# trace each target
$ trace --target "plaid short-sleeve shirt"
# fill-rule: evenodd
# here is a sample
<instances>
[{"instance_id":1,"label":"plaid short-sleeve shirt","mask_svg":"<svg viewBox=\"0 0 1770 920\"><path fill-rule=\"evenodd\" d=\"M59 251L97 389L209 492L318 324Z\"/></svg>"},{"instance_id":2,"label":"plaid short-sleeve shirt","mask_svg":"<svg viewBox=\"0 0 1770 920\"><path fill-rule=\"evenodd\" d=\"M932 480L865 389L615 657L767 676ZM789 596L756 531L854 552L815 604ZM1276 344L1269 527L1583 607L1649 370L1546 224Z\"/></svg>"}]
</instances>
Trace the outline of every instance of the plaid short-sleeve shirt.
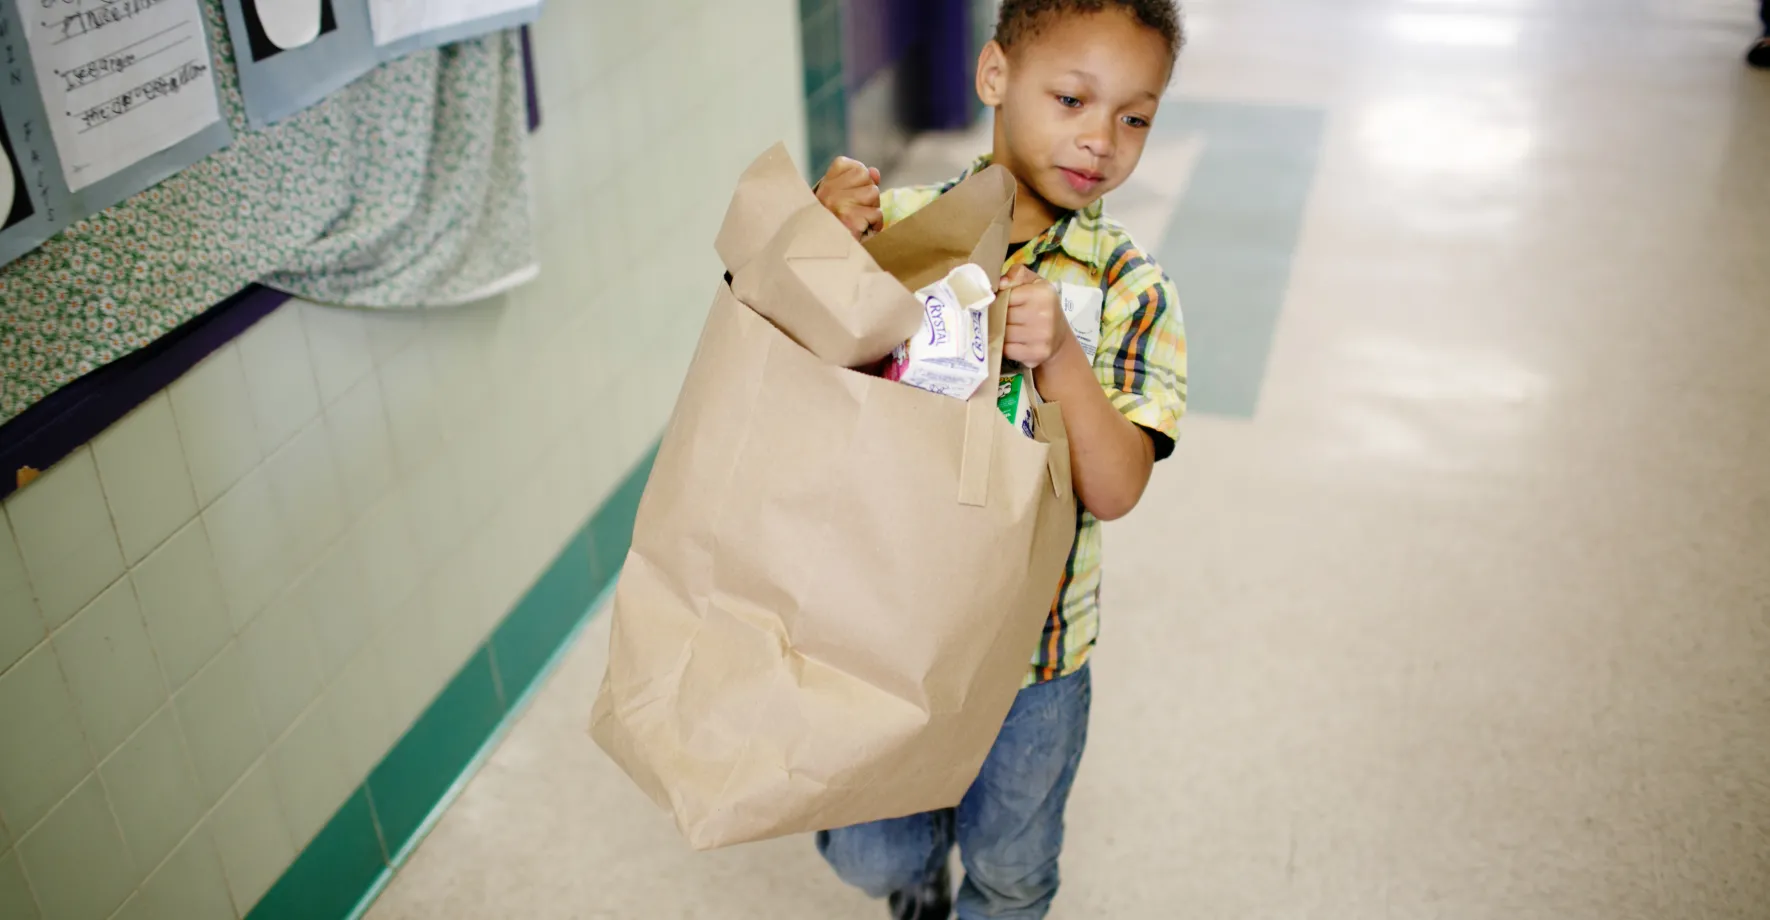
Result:
<instances>
[{"instance_id":1,"label":"plaid short-sleeve shirt","mask_svg":"<svg viewBox=\"0 0 1770 920\"><path fill-rule=\"evenodd\" d=\"M1171 454L1186 404L1186 341L1179 303L1173 284L1153 258L1134 244L1124 227L1106 216L1098 201L1085 210L1071 213L1009 256L1004 270L1023 263L1051 283L1092 286L1103 292L1101 327L1093 370L1115 408L1150 435L1158 461ZM1102 523L1085 509L1079 509L1076 539L1028 677L1028 684L1074 673L1085 664L1099 636L1099 592L1102 579ZM882 206L888 226L919 210L989 163L985 156L958 178L938 184L885 191Z\"/></svg>"}]
</instances>

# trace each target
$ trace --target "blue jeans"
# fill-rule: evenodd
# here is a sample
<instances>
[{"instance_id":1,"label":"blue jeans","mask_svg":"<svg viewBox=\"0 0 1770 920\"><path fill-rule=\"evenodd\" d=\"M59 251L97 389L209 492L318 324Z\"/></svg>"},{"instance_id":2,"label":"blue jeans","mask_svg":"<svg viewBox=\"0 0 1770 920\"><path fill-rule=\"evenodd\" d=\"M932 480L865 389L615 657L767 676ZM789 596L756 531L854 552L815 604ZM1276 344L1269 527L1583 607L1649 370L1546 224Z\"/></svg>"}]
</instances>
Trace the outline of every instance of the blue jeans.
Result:
<instances>
[{"instance_id":1,"label":"blue jeans","mask_svg":"<svg viewBox=\"0 0 1770 920\"><path fill-rule=\"evenodd\" d=\"M1058 859L1063 841L1063 812L1085 745L1091 697L1091 674L1086 667L1075 674L1021 690L976 780L957 808L876 822L818 834L817 847L841 879L876 898L926 885L945 863L956 843L966 874L956 902L959 919L1044 918L1059 887Z\"/></svg>"}]
</instances>

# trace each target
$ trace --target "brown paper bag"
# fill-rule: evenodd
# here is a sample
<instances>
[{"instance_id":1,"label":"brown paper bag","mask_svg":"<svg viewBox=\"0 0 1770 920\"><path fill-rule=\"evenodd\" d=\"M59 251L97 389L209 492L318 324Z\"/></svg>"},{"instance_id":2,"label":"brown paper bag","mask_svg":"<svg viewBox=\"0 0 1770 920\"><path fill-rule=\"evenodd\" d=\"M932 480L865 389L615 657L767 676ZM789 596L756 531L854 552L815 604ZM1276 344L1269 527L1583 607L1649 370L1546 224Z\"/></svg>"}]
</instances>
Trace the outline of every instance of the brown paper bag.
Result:
<instances>
[{"instance_id":1,"label":"brown paper bag","mask_svg":"<svg viewBox=\"0 0 1770 920\"><path fill-rule=\"evenodd\" d=\"M855 238L812 194L782 145L775 146L745 171L715 246L733 277L732 293L825 363L853 368L876 363L919 330L923 308L910 291L884 271Z\"/></svg>"},{"instance_id":2,"label":"brown paper bag","mask_svg":"<svg viewBox=\"0 0 1770 920\"><path fill-rule=\"evenodd\" d=\"M815 313L814 287L776 279L757 279L754 291L787 300L747 305L721 284L639 509L633 543L615 593L609 667L592 715L592 736L648 795L672 814L692 847L704 849L954 806L975 777L1026 674L1074 536L1075 512L1061 412L1055 404L1042 407L1037 438L1027 439L997 411L993 385L967 403L855 372L817 357L763 317ZM866 248L905 294L969 260L996 276L1004 259L1014 186L1005 170L981 171L916 215L880 233ZM722 236L763 242L721 252L743 272L786 272L798 239L819 229L770 197L803 195L775 175L773 192L744 177ZM991 370L999 370L1006 306L1000 297L991 314Z\"/></svg>"}]
</instances>

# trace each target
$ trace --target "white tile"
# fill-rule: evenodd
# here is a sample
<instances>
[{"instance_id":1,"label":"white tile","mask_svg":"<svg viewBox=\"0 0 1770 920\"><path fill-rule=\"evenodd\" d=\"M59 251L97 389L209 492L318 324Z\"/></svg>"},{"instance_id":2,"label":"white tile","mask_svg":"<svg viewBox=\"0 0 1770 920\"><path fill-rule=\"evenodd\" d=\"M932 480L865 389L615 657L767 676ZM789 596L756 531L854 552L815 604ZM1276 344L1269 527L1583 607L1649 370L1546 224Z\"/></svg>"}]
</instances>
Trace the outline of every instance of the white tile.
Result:
<instances>
[{"instance_id":1,"label":"white tile","mask_svg":"<svg viewBox=\"0 0 1770 920\"><path fill-rule=\"evenodd\" d=\"M421 591L403 604L385 624L373 647L386 691L386 700L390 718L399 733L412 724L441 688L434 631L428 612L428 597Z\"/></svg>"},{"instance_id":2,"label":"white tile","mask_svg":"<svg viewBox=\"0 0 1770 920\"><path fill-rule=\"evenodd\" d=\"M95 756L102 761L140 727L168 696L130 578L119 580L56 634L52 642L80 712L81 720Z\"/></svg>"},{"instance_id":3,"label":"white tile","mask_svg":"<svg viewBox=\"0 0 1770 920\"><path fill-rule=\"evenodd\" d=\"M376 631L377 621L363 571L363 563L352 541L348 541L332 549L294 589L309 612L318 644L320 659L324 678L330 680L360 651Z\"/></svg>"},{"instance_id":4,"label":"white tile","mask_svg":"<svg viewBox=\"0 0 1770 920\"><path fill-rule=\"evenodd\" d=\"M339 672L325 691L325 702L330 711L343 756L346 781L354 785L364 781L397 739L401 726L396 726L388 709L387 692L380 670L380 658L371 636L371 642Z\"/></svg>"},{"instance_id":5,"label":"white tile","mask_svg":"<svg viewBox=\"0 0 1770 920\"><path fill-rule=\"evenodd\" d=\"M384 403L378 378L372 374L365 377L326 410L326 424L347 509L354 518L394 489L396 467Z\"/></svg>"},{"instance_id":6,"label":"white tile","mask_svg":"<svg viewBox=\"0 0 1770 920\"><path fill-rule=\"evenodd\" d=\"M402 470L413 471L428 463L442 447L443 435L436 407L436 388L426 350L419 346L399 352L378 369L396 458Z\"/></svg>"},{"instance_id":7,"label":"white tile","mask_svg":"<svg viewBox=\"0 0 1770 920\"><path fill-rule=\"evenodd\" d=\"M369 375L373 368L366 327L362 311L299 301L298 308L305 331L312 366L322 404L329 406Z\"/></svg>"},{"instance_id":8,"label":"white tile","mask_svg":"<svg viewBox=\"0 0 1770 920\"><path fill-rule=\"evenodd\" d=\"M4 514L0 514L0 674L47 637L47 631L39 614L35 598L21 557Z\"/></svg>"},{"instance_id":9,"label":"white tile","mask_svg":"<svg viewBox=\"0 0 1770 920\"><path fill-rule=\"evenodd\" d=\"M322 687L319 659L311 619L301 594L291 591L279 598L239 636L239 643L246 661L263 726L273 742L318 695Z\"/></svg>"},{"instance_id":10,"label":"white tile","mask_svg":"<svg viewBox=\"0 0 1770 920\"><path fill-rule=\"evenodd\" d=\"M262 319L240 338L239 346L261 452L269 456L318 414L320 407L319 396L298 309L290 302Z\"/></svg>"},{"instance_id":11,"label":"white tile","mask_svg":"<svg viewBox=\"0 0 1770 920\"><path fill-rule=\"evenodd\" d=\"M169 397L162 391L95 439L94 451L103 487L126 561L133 565L197 514L197 505Z\"/></svg>"},{"instance_id":12,"label":"white tile","mask_svg":"<svg viewBox=\"0 0 1770 920\"><path fill-rule=\"evenodd\" d=\"M25 834L92 770L93 761L80 726L79 713L52 646L45 643L0 676L0 737L6 740L0 747L0 816L15 837Z\"/></svg>"},{"instance_id":13,"label":"white tile","mask_svg":"<svg viewBox=\"0 0 1770 920\"><path fill-rule=\"evenodd\" d=\"M254 699L255 695L245 659L236 644L230 643L173 698L205 804L212 804L224 794L267 747L267 741Z\"/></svg>"},{"instance_id":14,"label":"white tile","mask_svg":"<svg viewBox=\"0 0 1770 920\"><path fill-rule=\"evenodd\" d=\"M188 837L158 869L148 878L116 920L237 920L224 872L208 828L203 828Z\"/></svg>"},{"instance_id":15,"label":"white tile","mask_svg":"<svg viewBox=\"0 0 1770 920\"><path fill-rule=\"evenodd\" d=\"M146 873L135 868L97 777L89 777L17 846L25 871L46 920L82 920L107 917L119 907Z\"/></svg>"},{"instance_id":16,"label":"white tile","mask_svg":"<svg viewBox=\"0 0 1770 920\"><path fill-rule=\"evenodd\" d=\"M19 548L47 626L53 630L65 622L123 573L124 563L90 449L82 448L56 465L29 486L11 496L5 504Z\"/></svg>"},{"instance_id":17,"label":"white tile","mask_svg":"<svg viewBox=\"0 0 1770 920\"><path fill-rule=\"evenodd\" d=\"M447 459L464 526L472 533L485 523L501 501L506 490L494 476L500 461L498 455L502 447L492 436L495 427L489 418L481 418L476 430L466 433L456 441Z\"/></svg>"},{"instance_id":18,"label":"white tile","mask_svg":"<svg viewBox=\"0 0 1770 920\"><path fill-rule=\"evenodd\" d=\"M220 651L233 635L233 627L204 522L200 519L192 521L137 566L131 574L146 625L169 690L176 692Z\"/></svg>"},{"instance_id":19,"label":"white tile","mask_svg":"<svg viewBox=\"0 0 1770 920\"><path fill-rule=\"evenodd\" d=\"M385 498L365 513L352 532L350 544L363 565L368 594L369 608L377 620L385 620L417 591L421 582L421 558L412 533L403 495L396 493Z\"/></svg>"},{"instance_id":20,"label":"white tile","mask_svg":"<svg viewBox=\"0 0 1770 920\"><path fill-rule=\"evenodd\" d=\"M422 314L418 311L401 309L389 310L369 309L362 314L373 363L379 368L419 339L423 324Z\"/></svg>"},{"instance_id":21,"label":"white tile","mask_svg":"<svg viewBox=\"0 0 1770 920\"><path fill-rule=\"evenodd\" d=\"M174 710L163 706L135 736L99 767L99 773L136 866L157 867L196 824L206 809Z\"/></svg>"},{"instance_id":22,"label":"white tile","mask_svg":"<svg viewBox=\"0 0 1770 920\"><path fill-rule=\"evenodd\" d=\"M451 675L485 639L490 627L486 610L490 607L483 591L485 562L469 551L473 547L469 544L456 552L437 569L426 588L428 596L428 615L432 618L434 633L434 650L439 657L438 670Z\"/></svg>"},{"instance_id":23,"label":"white tile","mask_svg":"<svg viewBox=\"0 0 1770 920\"><path fill-rule=\"evenodd\" d=\"M508 296L501 296L484 302L426 313L424 339L439 402L438 415L450 441L458 439L463 430L476 427L480 418L490 411L494 381L489 378L491 348Z\"/></svg>"},{"instance_id":24,"label":"white tile","mask_svg":"<svg viewBox=\"0 0 1770 920\"><path fill-rule=\"evenodd\" d=\"M294 574L290 565L292 540L272 490L270 472L264 466L252 471L229 492L205 511L203 518L235 631L243 629L284 588Z\"/></svg>"},{"instance_id":25,"label":"white tile","mask_svg":"<svg viewBox=\"0 0 1770 920\"><path fill-rule=\"evenodd\" d=\"M208 821L234 903L243 916L251 910L293 861L296 855L268 762L260 760L218 806Z\"/></svg>"},{"instance_id":26,"label":"white tile","mask_svg":"<svg viewBox=\"0 0 1770 920\"><path fill-rule=\"evenodd\" d=\"M327 428L320 419L312 419L287 445L268 461L271 485L282 519L288 525L289 545L289 571L298 573L342 537L347 525L347 517Z\"/></svg>"},{"instance_id":27,"label":"white tile","mask_svg":"<svg viewBox=\"0 0 1770 920\"><path fill-rule=\"evenodd\" d=\"M535 573L529 570L521 558L519 542L510 536L519 530L514 510L507 507L500 510L477 531L471 546L482 561L485 571L484 595L489 605L501 608L500 615L511 610L527 589Z\"/></svg>"},{"instance_id":28,"label":"white tile","mask_svg":"<svg viewBox=\"0 0 1770 920\"><path fill-rule=\"evenodd\" d=\"M315 705L303 714L283 739L273 747L268 756L293 845L299 850L307 845L349 795L355 786L348 781L342 758L341 741L333 725L329 708L324 705Z\"/></svg>"},{"instance_id":29,"label":"white tile","mask_svg":"<svg viewBox=\"0 0 1770 920\"><path fill-rule=\"evenodd\" d=\"M173 384L169 394L199 506L206 507L260 462L263 456L256 432L251 401L237 347L231 344L214 353Z\"/></svg>"},{"instance_id":30,"label":"white tile","mask_svg":"<svg viewBox=\"0 0 1770 920\"><path fill-rule=\"evenodd\" d=\"M466 525L456 487L453 466L449 457L443 456L435 459L408 477L402 493L421 558L427 570L437 565L459 545L466 535Z\"/></svg>"}]
</instances>

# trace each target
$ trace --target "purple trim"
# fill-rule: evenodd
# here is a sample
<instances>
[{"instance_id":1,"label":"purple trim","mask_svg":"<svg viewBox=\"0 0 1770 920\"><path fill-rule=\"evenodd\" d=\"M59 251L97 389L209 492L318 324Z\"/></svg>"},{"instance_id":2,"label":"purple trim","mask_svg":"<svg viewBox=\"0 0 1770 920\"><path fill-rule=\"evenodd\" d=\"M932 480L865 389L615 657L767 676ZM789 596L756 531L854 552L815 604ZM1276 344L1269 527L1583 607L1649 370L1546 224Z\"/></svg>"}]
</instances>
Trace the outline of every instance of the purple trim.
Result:
<instances>
[{"instance_id":1,"label":"purple trim","mask_svg":"<svg viewBox=\"0 0 1770 920\"><path fill-rule=\"evenodd\" d=\"M43 472L93 439L121 418L290 299L290 295L253 284L135 352L90 372L59 389L0 426L0 499L16 491L16 472L27 466Z\"/></svg>"},{"instance_id":2,"label":"purple trim","mask_svg":"<svg viewBox=\"0 0 1770 920\"><path fill-rule=\"evenodd\" d=\"M520 40L524 66L525 84L528 118L528 128L531 133L537 131L541 124L541 113L536 72L530 26L524 24L520 29Z\"/></svg>"},{"instance_id":3,"label":"purple trim","mask_svg":"<svg viewBox=\"0 0 1770 920\"><path fill-rule=\"evenodd\" d=\"M17 490L17 471L26 466L43 472L87 443L173 382L214 351L222 347L290 299L290 295L254 284L217 304L144 347L83 376L53 392L0 426L0 499ZM536 71L529 27L524 25L521 34L529 131L539 130L540 116Z\"/></svg>"}]
</instances>

